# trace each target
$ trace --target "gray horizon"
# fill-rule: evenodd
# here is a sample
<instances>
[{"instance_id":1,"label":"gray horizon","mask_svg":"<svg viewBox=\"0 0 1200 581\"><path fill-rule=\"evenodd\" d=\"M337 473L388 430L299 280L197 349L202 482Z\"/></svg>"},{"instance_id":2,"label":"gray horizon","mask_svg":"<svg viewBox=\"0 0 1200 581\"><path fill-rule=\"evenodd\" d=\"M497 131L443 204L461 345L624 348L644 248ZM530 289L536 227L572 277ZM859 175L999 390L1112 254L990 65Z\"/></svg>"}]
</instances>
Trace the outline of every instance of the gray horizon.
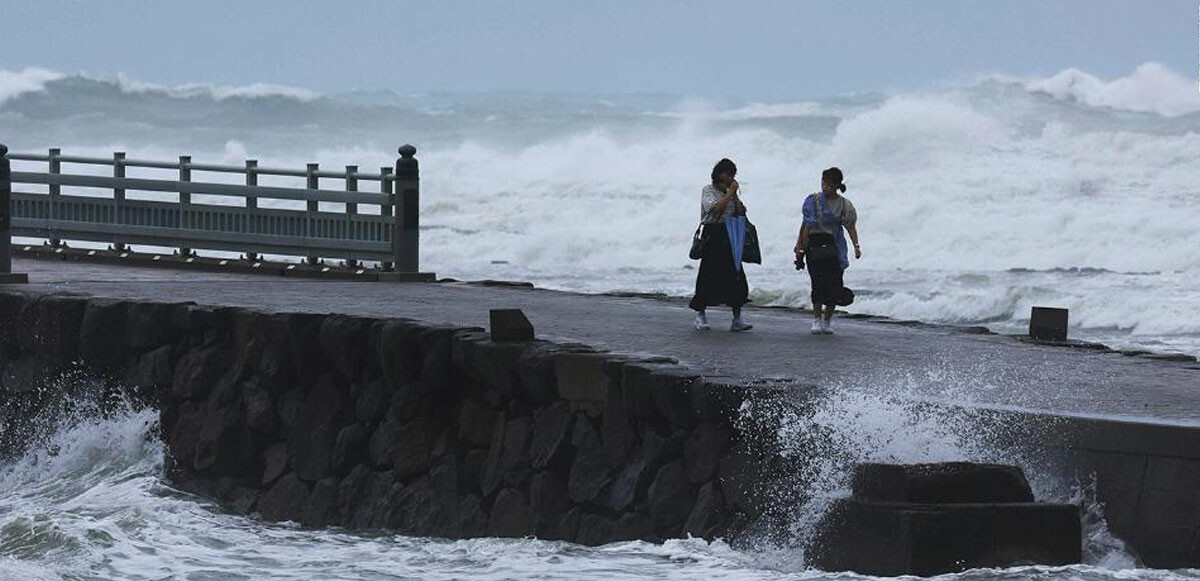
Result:
<instances>
[{"instance_id":1,"label":"gray horizon","mask_svg":"<svg viewBox=\"0 0 1200 581\"><path fill-rule=\"evenodd\" d=\"M48 0L5 5L5 31L0 41L0 69L46 68L67 74L125 75L140 81L171 86L194 83L238 86L266 83L305 88L327 94L363 91L438 93L511 92L647 94L779 99L899 91L990 74L1044 77L1072 67L1106 78L1127 76L1143 63L1158 62L1187 77L1197 69L1196 3L1186 0L1166 0L1147 5L1117 0L1041 2L1031 0L992 2L933 0L915 5L869 0L846 3L757 0L732 6L715 0L594 3L542 0L513 3L455 0L435 4L365 0L338 4L313 0L212 1L195 6L172 0L153 4L127 0L94 3Z\"/></svg>"}]
</instances>

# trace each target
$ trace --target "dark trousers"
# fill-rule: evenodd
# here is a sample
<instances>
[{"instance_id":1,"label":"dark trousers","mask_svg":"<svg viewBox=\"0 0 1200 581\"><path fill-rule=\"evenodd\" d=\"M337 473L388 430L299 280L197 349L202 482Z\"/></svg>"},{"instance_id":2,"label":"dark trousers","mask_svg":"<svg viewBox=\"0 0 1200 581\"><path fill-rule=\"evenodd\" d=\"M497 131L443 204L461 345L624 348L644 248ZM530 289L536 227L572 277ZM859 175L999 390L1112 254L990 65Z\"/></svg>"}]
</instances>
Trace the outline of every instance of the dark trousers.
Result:
<instances>
[{"instance_id":1,"label":"dark trousers","mask_svg":"<svg viewBox=\"0 0 1200 581\"><path fill-rule=\"evenodd\" d=\"M735 268L729 236L723 223L704 225L704 234L707 238L703 258L701 259L696 281L695 293L689 304L693 310L702 311L709 306L727 305L738 309L748 302L748 284L743 268Z\"/></svg>"},{"instance_id":2,"label":"dark trousers","mask_svg":"<svg viewBox=\"0 0 1200 581\"><path fill-rule=\"evenodd\" d=\"M836 305L843 292L844 283L843 276L844 272L839 263L839 259L814 263L810 260L807 267L811 282L811 299L814 309L819 305ZM807 242L808 248L828 244L836 244L835 237L829 234L818 233L809 235Z\"/></svg>"}]
</instances>

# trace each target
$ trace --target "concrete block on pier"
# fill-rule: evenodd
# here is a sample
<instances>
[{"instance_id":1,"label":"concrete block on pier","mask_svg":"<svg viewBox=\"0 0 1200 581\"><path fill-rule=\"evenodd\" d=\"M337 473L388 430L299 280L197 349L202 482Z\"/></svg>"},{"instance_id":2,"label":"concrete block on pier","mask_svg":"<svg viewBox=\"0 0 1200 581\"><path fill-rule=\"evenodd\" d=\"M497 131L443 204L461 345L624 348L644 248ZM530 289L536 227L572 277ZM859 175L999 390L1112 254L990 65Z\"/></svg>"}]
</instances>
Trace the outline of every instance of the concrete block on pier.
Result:
<instances>
[{"instance_id":1,"label":"concrete block on pier","mask_svg":"<svg viewBox=\"0 0 1200 581\"><path fill-rule=\"evenodd\" d=\"M1034 502L1034 496L1020 468L1005 465L952 462L948 463L904 465L870 463L857 466L854 474L853 489L856 498L878 502L940 503L995 503Z\"/></svg>"},{"instance_id":2,"label":"concrete block on pier","mask_svg":"<svg viewBox=\"0 0 1200 581\"><path fill-rule=\"evenodd\" d=\"M818 526L818 532L808 550L809 564L828 571L853 571L860 574L885 576L908 575L933 575L983 567L1005 567L1028 564L1057 565L1077 564L1081 559L1081 522L1079 509L1076 505L1035 503L1019 467L950 463L905 466L863 465L855 472L854 497L834 503Z\"/></svg>"},{"instance_id":3,"label":"concrete block on pier","mask_svg":"<svg viewBox=\"0 0 1200 581\"><path fill-rule=\"evenodd\" d=\"M1041 340L1062 341L1067 340L1068 314L1068 309L1059 308L1039 307L1032 307L1029 331L1030 337Z\"/></svg>"},{"instance_id":4,"label":"concrete block on pier","mask_svg":"<svg viewBox=\"0 0 1200 581\"><path fill-rule=\"evenodd\" d=\"M531 323L520 309L491 309L490 314L491 340L495 342L524 341L532 341L534 337L534 329Z\"/></svg>"}]
</instances>

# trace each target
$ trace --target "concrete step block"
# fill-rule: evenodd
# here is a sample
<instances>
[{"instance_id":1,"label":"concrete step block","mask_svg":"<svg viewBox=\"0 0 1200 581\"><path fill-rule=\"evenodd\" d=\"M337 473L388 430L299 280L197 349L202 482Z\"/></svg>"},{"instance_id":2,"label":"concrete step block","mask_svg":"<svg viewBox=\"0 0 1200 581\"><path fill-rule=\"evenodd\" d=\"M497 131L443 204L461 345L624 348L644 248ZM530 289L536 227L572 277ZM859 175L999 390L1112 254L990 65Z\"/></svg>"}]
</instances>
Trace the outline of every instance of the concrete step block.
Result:
<instances>
[{"instance_id":1,"label":"concrete step block","mask_svg":"<svg viewBox=\"0 0 1200 581\"><path fill-rule=\"evenodd\" d=\"M1081 559L1081 522L1079 509L1076 505L1028 503L930 504L871 502L849 499L835 502L823 520L807 554L809 565L828 571L852 571L859 574L883 576L944 574L975 568L1007 567L1032 564L1056 566L1079 563Z\"/></svg>"},{"instance_id":2,"label":"concrete step block","mask_svg":"<svg viewBox=\"0 0 1200 581\"><path fill-rule=\"evenodd\" d=\"M983 503L1034 502L1033 493L1020 468L1002 465L961 462L904 465L869 463L856 466L853 481L854 498L863 501L925 503Z\"/></svg>"}]
</instances>

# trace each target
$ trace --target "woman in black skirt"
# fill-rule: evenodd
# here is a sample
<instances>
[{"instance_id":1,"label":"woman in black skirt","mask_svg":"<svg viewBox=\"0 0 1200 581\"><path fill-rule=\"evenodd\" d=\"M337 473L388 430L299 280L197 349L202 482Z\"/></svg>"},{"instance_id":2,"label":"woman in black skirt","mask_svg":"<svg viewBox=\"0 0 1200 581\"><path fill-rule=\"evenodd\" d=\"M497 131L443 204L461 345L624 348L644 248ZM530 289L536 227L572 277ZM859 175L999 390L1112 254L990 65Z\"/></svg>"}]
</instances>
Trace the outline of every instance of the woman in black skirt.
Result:
<instances>
[{"instance_id":1,"label":"woman in black skirt","mask_svg":"<svg viewBox=\"0 0 1200 581\"><path fill-rule=\"evenodd\" d=\"M861 250L856 226L857 214L854 206L843 194L847 190L841 170L834 166L822 172L821 191L807 197L803 205L803 220L795 250L798 267L803 267L806 255L808 259L807 268L811 279L812 289L811 299L814 316L811 330L812 334L833 334L831 322L836 305L846 305L849 292L844 288L843 273L849 265L847 244L843 232L848 233L853 245L855 259L861 259Z\"/></svg>"},{"instance_id":2,"label":"woman in black skirt","mask_svg":"<svg viewBox=\"0 0 1200 581\"><path fill-rule=\"evenodd\" d=\"M738 196L740 186L734 178L738 169L730 159L721 159L714 167L711 174L712 183L702 188L701 203L701 219L705 243L697 277L694 296L688 305L697 312L694 323L697 330L705 331L711 328L706 317L706 306L729 305L733 310L733 320L730 327L730 331L746 331L753 327L742 319L742 307L748 300L748 286L745 274L740 264L735 264L729 237L725 224L726 219L736 215L745 215L746 209Z\"/></svg>"}]
</instances>

